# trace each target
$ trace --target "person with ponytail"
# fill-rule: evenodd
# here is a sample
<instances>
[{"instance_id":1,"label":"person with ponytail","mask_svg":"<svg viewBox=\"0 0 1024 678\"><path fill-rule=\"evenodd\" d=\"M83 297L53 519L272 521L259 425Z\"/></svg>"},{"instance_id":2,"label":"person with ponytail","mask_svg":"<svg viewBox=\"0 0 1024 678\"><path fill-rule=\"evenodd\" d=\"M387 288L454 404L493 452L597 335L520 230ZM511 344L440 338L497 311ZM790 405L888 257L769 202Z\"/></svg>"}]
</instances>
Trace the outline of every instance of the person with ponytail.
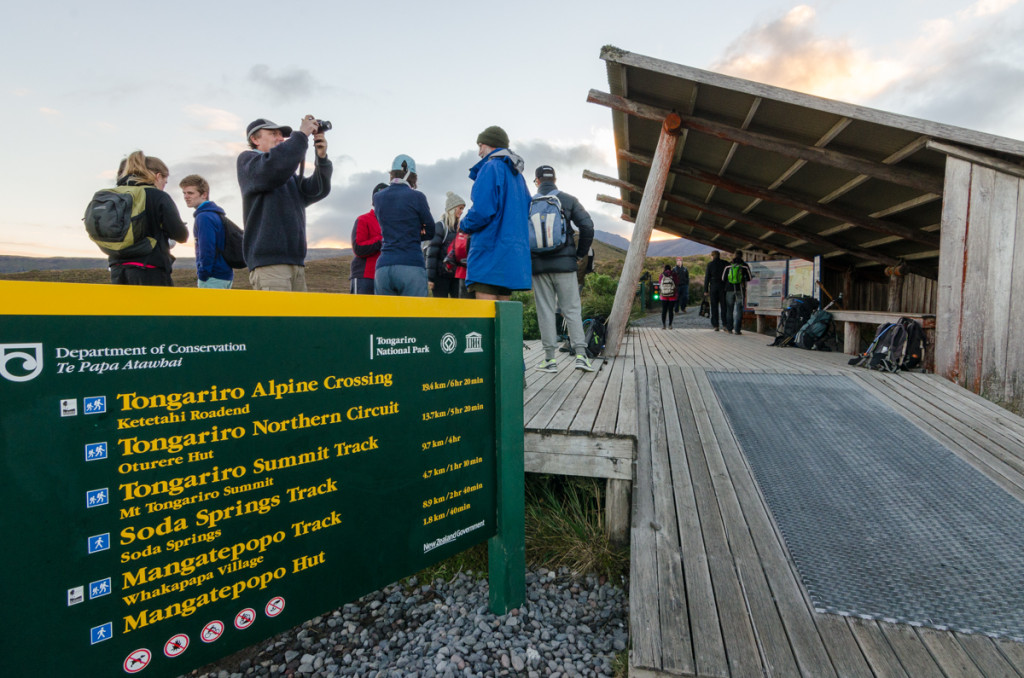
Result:
<instances>
[{"instance_id":1,"label":"person with ponytail","mask_svg":"<svg viewBox=\"0 0 1024 678\"><path fill-rule=\"evenodd\" d=\"M166 184L169 173L165 164L157 158L149 158L141 151L135 151L120 163L117 180L117 186L139 186L144 188L145 202L144 220L146 237L153 242L152 250L146 254L123 257L111 254L108 258L112 284L159 286L173 286L171 275L173 259L170 253L170 241L185 243L188 237L188 230L181 218L173 199L158 186Z\"/></svg>"}]
</instances>

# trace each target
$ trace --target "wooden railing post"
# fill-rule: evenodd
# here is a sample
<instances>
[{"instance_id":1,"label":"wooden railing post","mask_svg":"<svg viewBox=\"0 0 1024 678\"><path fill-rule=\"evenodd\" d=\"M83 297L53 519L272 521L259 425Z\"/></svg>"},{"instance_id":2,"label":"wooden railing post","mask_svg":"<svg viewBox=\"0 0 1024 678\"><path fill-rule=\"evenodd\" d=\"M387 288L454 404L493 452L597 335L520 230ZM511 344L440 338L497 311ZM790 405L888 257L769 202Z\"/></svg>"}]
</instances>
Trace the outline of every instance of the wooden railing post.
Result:
<instances>
[{"instance_id":1,"label":"wooden railing post","mask_svg":"<svg viewBox=\"0 0 1024 678\"><path fill-rule=\"evenodd\" d=\"M605 356L612 357L617 355L621 341L624 336L640 275L645 261L647 250L656 219L675 149L677 139L682 129L681 120L674 112L665 118L657 147L638 211L631 240L619 281L609 319L605 351Z\"/></svg>"}]
</instances>

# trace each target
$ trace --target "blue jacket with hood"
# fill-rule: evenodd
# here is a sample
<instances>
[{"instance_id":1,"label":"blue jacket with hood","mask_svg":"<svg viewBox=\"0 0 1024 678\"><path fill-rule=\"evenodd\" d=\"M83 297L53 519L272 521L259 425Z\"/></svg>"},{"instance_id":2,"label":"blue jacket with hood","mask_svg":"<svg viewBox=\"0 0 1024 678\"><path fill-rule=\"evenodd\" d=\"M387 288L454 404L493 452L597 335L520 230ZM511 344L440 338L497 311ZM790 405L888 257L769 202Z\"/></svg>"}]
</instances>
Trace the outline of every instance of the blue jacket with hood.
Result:
<instances>
[{"instance_id":1,"label":"blue jacket with hood","mask_svg":"<svg viewBox=\"0 0 1024 678\"><path fill-rule=\"evenodd\" d=\"M233 269L224 261L223 252L225 244L225 230L221 217L225 214L224 210L213 202L208 200L199 205L194 212L194 219L193 234L196 253L196 263L198 279L204 281L213 278L224 280L233 280Z\"/></svg>"},{"instance_id":2,"label":"blue jacket with hood","mask_svg":"<svg viewBox=\"0 0 1024 678\"><path fill-rule=\"evenodd\" d=\"M472 205L461 221L460 230L471 234L469 254L467 264L466 284L481 283L517 290L530 290L532 277L528 227L530 194L522 173L524 166L522 158L506 149L496 149L470 169L469 177L474 183L471 194Z\"/></svg>"}]
</instances>

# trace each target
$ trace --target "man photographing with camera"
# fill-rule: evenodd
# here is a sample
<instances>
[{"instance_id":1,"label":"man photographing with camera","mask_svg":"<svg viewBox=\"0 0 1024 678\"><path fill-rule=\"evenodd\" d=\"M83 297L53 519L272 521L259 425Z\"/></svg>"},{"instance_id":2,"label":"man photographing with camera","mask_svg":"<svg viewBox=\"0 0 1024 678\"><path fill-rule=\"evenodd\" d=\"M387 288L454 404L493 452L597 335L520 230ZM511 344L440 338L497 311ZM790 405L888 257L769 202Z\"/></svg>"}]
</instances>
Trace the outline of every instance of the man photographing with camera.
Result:
<instances>
[{"instance_id":1,"label":"man photographing with camera","mask_svg":"<svg viewBox=\"0 0 1024 678\"><path fill-rule=\"evenodd\" d=\"M250 149L241 153L237 160L237 172L242 198L244 232L243 243L244 258L249 271L249 279L253 289L283 291L307 291L303 264L307 250L305 208L329 195L333 165L327 157L327 143L323 133L331 128L331 124L308 115L302 119L296 135L291 127L278 125L264 118L257 119L248 125L246 134ZM295 173L304 162L311 134L317 158L312 176L304 177Z\"/></svg>"}]
</instances>

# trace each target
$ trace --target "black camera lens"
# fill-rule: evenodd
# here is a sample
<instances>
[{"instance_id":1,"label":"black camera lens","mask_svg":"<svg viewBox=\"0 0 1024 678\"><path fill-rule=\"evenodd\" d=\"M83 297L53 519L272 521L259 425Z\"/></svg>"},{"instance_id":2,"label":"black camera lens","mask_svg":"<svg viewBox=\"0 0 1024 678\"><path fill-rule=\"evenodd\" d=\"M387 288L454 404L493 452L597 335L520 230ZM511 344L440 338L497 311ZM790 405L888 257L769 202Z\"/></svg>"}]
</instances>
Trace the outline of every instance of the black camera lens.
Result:
<instances>
[{"instance_id":1,"label":"black camera lens","mask_svg":"<svg viewBox=\"0 0 1024 678\"><path fill-rule=\"evenodd\" d=\"M318 133L322 133L328 131L332 129L332 122L325 120L321 120L317 119L316 122L318 126Z\"/></svg>"}]
</instances>

